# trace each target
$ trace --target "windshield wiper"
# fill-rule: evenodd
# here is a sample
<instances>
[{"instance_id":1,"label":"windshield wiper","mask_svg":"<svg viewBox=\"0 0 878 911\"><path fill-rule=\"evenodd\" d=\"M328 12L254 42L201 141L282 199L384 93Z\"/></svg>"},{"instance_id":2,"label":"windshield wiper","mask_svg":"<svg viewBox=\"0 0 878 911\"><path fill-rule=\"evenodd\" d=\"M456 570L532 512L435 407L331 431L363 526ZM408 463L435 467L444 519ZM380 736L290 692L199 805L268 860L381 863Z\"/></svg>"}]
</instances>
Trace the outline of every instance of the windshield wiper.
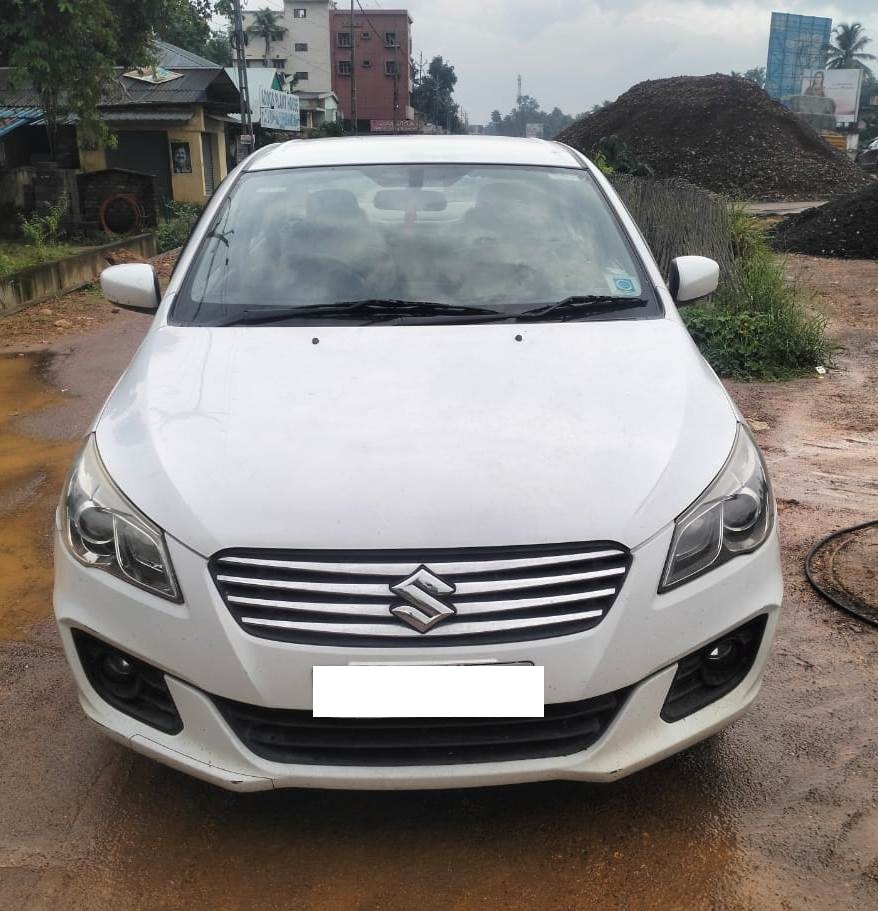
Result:
<instances>
[{"instance_id":1,"label":"windshield wiper","mask_svg":"<svg viewBox=\"0 0 878 911\"><path fill-rule=\"evenodd\" d=\"M609 312L645 306L649 303L646 299L638 298L599 295L575 295L556 302L525 310L514 317L518 321L539 321L551 317L559 321L574 320L595 312Z\"/></svg>"},{"instance_id":2,"label":"windshield wiper","mask_svg":"<svg viewBox=\"0 0 878 911\"><path fill-rule=\"evenodd\" d=\"M389 299L364 299L306 306L277 308L273 307L248 308L237 316L216 325L221 326L262 325L289 320L324 317L360 319L367 318L372 323L410 317L437 317L457 319L470 318L499 319L509 319L509 316L492 309L472 306L461 306L435 302Z\"/></svg>"}]
</instances>

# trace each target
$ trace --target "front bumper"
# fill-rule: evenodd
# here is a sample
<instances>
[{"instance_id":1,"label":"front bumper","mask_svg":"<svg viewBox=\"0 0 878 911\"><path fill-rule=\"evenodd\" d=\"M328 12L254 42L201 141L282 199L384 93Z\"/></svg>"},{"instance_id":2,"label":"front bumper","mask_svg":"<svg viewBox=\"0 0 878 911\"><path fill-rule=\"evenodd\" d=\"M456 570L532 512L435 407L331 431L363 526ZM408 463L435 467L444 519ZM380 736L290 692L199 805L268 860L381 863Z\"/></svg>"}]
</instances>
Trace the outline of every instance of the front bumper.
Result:
<instances>
[{"instance_id":1,"label":"front bumper","mask_svg":"<svg viewBox=\"0 0 878 911\"><path fill-rule=\"evenodd\" d=\"M678 751L727 726L747 708L757 694L775 630L782 591L776 531L762 548L665 594L655 594L672 533L670 527L636 549L628 580L607 617L596 628L577 635L537 641L475 647L430 648L426 636L405 649L348 649L287 644L251 637L236 624L215 590L204 559L173 540L167 542L186 601L181 606L160 600L104 573L81 567L56 540L55 607L63 642L86 714L111 736L138 751L195 776L234 790L304 787L380 789L466 787L555 779L606 781L618 779ZM631 686L633 690L601 740L582 753L549 758L456 765L373 767L294 765L267 761L250 752L230 729L207 693L256 706L306 710L311 708L311 677L313 666L368 661L409 663L416 661L530 661L545 668L546 703L577 701ZM180 734L164 734L112 708L90 687L76 653L70 630L80 628L166 672L169 689L184 723ZM744 680L731 693L680 721L666 723L659 716L679 659L762 613L769 617L757 658Z\"/></svg>"}]
</instances>

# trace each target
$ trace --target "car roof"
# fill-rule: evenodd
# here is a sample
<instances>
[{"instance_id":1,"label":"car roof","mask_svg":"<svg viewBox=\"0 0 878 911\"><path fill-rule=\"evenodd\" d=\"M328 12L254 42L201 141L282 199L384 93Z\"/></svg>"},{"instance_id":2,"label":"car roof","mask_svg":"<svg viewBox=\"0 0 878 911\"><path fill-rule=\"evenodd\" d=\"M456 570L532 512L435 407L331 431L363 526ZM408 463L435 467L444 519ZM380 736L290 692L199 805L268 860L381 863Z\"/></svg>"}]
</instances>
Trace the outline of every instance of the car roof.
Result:
<instances>
[{"instance_id":1,"label":"car roof","mask_svg":"<svg viewBox=\"0 0 878 911\"><path fill-rule=\"evenodd\" d=\"M255 156L247 171L302 167L383 164L436 164L443 163L584 167L569 148L559 143L539 139L490 136L419 136L371 136L290 141L266 148Z\"/></svg>"}]
</instances>

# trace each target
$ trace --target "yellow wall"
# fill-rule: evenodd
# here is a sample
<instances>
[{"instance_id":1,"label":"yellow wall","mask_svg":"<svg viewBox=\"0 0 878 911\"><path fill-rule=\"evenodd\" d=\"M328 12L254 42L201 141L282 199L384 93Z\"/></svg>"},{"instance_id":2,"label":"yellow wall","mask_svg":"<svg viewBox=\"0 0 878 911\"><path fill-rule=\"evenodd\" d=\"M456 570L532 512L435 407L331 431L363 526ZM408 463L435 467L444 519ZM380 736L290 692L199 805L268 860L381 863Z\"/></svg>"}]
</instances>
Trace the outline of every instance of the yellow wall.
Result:
<instances>
[{"instance_id":1,"label":"yellow wall","mask_svg":"<svg viewBox=\"0 0 878 911\"><path fill-rule=\"evenodd\" d=\"M205 191L201 133L209 133L214 144L215 182L216 186L227 174L223 123L203 115L203 111L199 109L195 116L185 125L168 130L169 143L181 141L189 143L192 166L192 174L172 174L173 198L178 201L201 203L205 203L209 197Z\"/></svg>"},{"instance_id":2,"label":"yellow wall","mask_svg":"<svg viewBox=\"0 0 878 911\"><path fill-rule=\"evenodd\" d=\"M205 204L209 197L205 191L201 134L206 133L211 135L214 146L215 182L217 186L227 173L223 122L205 116L201 107L197 107L194 116L186 123L163 127L161 123L143 123L143 129L164 131L167 135L169 168L171 173L173 200ZM171 142L188 142L192 166L192 174L174 174L170 146ZM106 169L107 165L105 150L88 151L80 148L80 162L82 170L90 172Z\"/></svg>"},{"instance_id":3,"label":"yellow wall","mask_svg":"<svg viewBox=\"0 0 878 911\"><path fill-rule=\"evenodd\" d=\"M106 159L106 154L103 149L93 150L85 150L80 147L79 153L81 169L87 172L105 170L107 166Z\"/></svg>"}]
</instances>

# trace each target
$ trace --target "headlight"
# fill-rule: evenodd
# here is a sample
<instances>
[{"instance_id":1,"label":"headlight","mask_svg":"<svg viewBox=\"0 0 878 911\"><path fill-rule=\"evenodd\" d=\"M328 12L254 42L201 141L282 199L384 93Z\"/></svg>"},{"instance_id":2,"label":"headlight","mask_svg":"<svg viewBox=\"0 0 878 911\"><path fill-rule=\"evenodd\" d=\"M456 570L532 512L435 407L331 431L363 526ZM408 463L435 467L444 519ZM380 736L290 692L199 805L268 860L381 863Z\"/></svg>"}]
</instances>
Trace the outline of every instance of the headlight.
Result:
<instances>
[{"instance_id":1,"label":"headlight","mask_svg":"<svg viewBox=\"0 0 878 911\"><path fill-rule=\"evenodd\" d=\"M82 564L107 572L161 597L177 602L182 600L161 530L124 497L108 475L97 452L94 436L89 435L71 471L62 500L62 535L69 550Z\"/></svg>"},{"instance_id":2,"label":"headlight","mask_svg":"<svg viewBox=\"0 0 878 911\"><path fill-rule=\"evenodd\" d=\"M736 556L753 551L765 541L772 528L774 512L772 492L761 454L746 428L740 425L730 457L713 483L678 519L659 591L665 591L724 563Z\"/></svg>"}]
</instances>

